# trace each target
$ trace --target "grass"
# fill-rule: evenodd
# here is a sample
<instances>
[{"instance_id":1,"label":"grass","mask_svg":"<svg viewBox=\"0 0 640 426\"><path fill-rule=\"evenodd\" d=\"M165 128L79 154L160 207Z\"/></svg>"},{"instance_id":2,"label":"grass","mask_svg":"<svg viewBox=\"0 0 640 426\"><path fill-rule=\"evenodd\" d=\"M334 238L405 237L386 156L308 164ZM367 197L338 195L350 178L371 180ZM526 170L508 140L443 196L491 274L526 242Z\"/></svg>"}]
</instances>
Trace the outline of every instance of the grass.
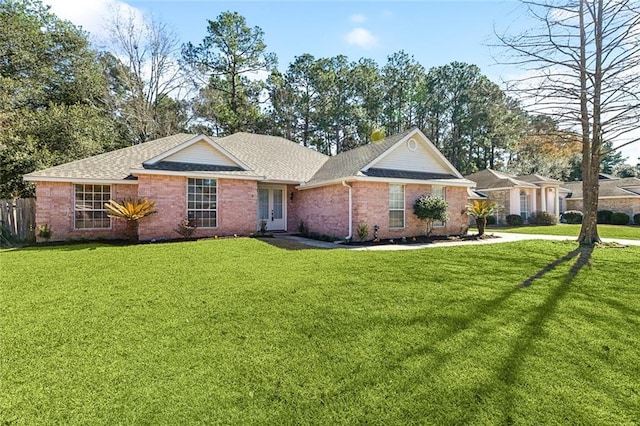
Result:
<instances>
[{"instance_id":1,"label":"grass","mask_svg":"<svg viewBox=\"0 0 640 426\"><path fill-rule=\"evenodd\" d=\"M131 246L92 244L34 248L0 252L0 384L0 424L183 424L206 423L245 424L464 424L631 424L638 421L640 402L640 302L637 271L640 247L582 249L569 242L536 241L480 246L446 247L405 252L363 252L340 250L285 250L251 238Z\"/></svg>"},{"instance_id":2,"label":"grass","mask_svg":"<svg viewBox=\"0 0 640 426\"><path fill-rule=\"evenodd\" d=\"M487 228L486 232L505 232L529 234L540 234L566 236L573 236L578 237L580 231L581 225L577 224L559 224L552 226L533 226L529 225L520 227L498 227L492 226ZM598 227L598 233L601 238L612 238L640 240L640 226L610 225L606 225L600 224Z\"/></svg>"}]
</instances>

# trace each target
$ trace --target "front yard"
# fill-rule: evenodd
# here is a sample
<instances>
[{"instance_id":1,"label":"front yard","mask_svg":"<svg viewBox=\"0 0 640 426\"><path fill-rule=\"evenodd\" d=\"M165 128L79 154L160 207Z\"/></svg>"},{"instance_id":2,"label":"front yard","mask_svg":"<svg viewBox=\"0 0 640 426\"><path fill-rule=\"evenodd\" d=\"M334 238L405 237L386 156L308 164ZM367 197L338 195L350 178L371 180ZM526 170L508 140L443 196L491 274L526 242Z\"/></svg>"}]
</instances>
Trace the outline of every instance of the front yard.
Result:
<instances>
[{"instance_id":1,"label":"front yard","mask_svg":"<svg viewBox=\"0 0 640 426\"><path fill-rule=\"evenodd\" d=\"M341 250L285 250L251 238L130 246L91 244L33 248L0 252L0 424L182 424L205 423L246 424L462 424L630 424L637 421L640 404L640 302L638 282L639 247L577 250L574 243L541 241L394 252L361 252Z\"/></svg>"}]
</instances>

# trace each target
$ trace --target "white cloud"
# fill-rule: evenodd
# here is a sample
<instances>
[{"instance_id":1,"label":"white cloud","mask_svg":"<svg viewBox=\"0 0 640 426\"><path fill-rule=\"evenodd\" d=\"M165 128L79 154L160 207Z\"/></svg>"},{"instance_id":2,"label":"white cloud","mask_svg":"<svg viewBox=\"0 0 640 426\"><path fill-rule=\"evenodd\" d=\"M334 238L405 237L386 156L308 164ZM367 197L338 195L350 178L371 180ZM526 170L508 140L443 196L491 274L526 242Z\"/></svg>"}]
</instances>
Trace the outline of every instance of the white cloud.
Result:
<instances>
[{"instance_id":1,"label":"white cloud","mask_svg":"<svg viewBox=\"0 0 640 426\"><path fill-rule=\"evenodd\" d=\"M373 48L377 45L378 39L369 31L363 28L359 27L354 29L345 35L345 39L348 44L358 46L367 49Z\"/></svg>"},{"instance_id":2,"label":"white cloud","mask_svg":"<svg viewBox=\"0 0 640 426\"><path fill-rule=\"evenodd\" d=\"M366 19L365 15L361 14L355 14L349 17L350 22L357 24L363 23L367 20Z\"/></svg>"},{"instance_id":3,"label":"white cloud","mask_svg":"<svg viewBox=\"0 0 640 426\"><path fill-rule=\"evenodd\" d=\"M76 25L82 26L83 29L91 34L93 38L101 39L106 35L107 25L115 14L119 14L123 16L134 16L142 20L143 13L138 9L133 7L122 1L116 0L87 0L83 1L73 0L44 0L44 3L51 6L51 11L60 18L67 20Z\"/></svg>"}]
</instances>

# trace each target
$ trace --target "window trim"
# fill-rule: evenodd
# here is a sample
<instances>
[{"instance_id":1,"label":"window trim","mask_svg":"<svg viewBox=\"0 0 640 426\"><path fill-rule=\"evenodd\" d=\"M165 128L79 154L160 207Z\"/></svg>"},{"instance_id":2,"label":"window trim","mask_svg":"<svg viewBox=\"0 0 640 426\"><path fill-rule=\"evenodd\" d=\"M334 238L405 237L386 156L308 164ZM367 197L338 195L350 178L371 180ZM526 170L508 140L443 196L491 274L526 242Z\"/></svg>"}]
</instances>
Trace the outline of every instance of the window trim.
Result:
<instances>
[{"instance_id":1,"label":"window trim","mask_svg":"<svg viewBox=\"0 0 640 426\"><path fill-rule=\"evenodd\" d=\"M388 194L388 201L389 205L388 207L389 217L389 221L388 226L390 230L401 230L406 228L406 193L404 184L399 184L389 183L388 187L389 189ZM402 209L391 208L391 188L393 186L402 188ZM401 227L397 227L391 226L391 217L390 213L393 211L402 211L402 218L403 224Z\"/></svg>"},{"instance_id":2,"label":"window trim","mask_svg":"<svg viewBox=\"0 0 640 426\"><path fill-rule=\"evenodd\" d=\"M186 186L186 194L185 201L186 213L186 218L189 218L190 209L189 208L189 181L192 180L197 181L210 180L215 182L215 197L216 195L215 209L211 209L207 210L199 209L191 210L194 211L206 212L215 211L215 221L216 225L212 227L210 226L198 226L198 228L203 229L217 229L219 226L218 203L218 179L214 178L200 177L188 177L185 182Z\"/></svg>"},{"instance_id":3,"label":"window trim","mask_svg":"<svg viewBox=\"0 0 640 426\"><path fill-rule=\"evenodd\" d=\"M84 227L80 228L77 226L77 222L76 213L82 211L89 211L93 212L98 211L107 212L107 209L102 204L102 209L78 210L76 209L77 203L77 197L76 199L77 189L78 185L83 187L83 194L87 194L85 190L86 186L105 186L109 187L109 199L113 199L112 195L113 191L113 187L111 184L93 183L73 183L73 203L72 207L73 211L73 231L94 231L98 230L107 231L113 229L113 220L107 216L109 223L109 227ZM93 191L92 194L96 194Z\"/></svg>"},{"instance_id":4,"label":"window trim","mask_svg":"<svg viewBox=\"0 0 640 426\"><path fill-rule=\"evenodd\" d=\"M529 217L529 194L526 192L522 190L519 195L520 212L520 216L526 221ZM524 198L525 204L525 208L524 210L522 209L523 203L523 196Z\"/></svg>"},{"instance_id":5,"label":"window trim","mask_svg":"<svg viewBox=\"0 0 640 426\"><path fill-rule=\"evenodd\" d=\"M446 202L446 186L440 185L432 185L431 189L431 193L433 197L433 189L436 188L442 188L442 197ZM445 221L434 221L433 224L433 228L442 228L446 227L447 222Z\"/></svg>"}]
</instances>

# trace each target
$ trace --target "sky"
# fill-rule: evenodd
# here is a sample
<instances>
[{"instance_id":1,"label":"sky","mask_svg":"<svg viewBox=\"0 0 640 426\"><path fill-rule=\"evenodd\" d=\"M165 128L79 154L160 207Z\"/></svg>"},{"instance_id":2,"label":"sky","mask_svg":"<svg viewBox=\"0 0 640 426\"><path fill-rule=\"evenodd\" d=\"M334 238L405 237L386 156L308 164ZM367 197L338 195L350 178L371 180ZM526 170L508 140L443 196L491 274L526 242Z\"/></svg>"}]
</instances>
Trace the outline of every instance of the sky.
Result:
<instances>
[{"instance_id":1,"label":"sky","mask_svg":"<svg viewBox=\"0 0 640 426\"><path fill-rule=\"evenodd\" d=\"M502 86L504 82L525 74L524 70L497 64L504 57L499 49L491 46L496 42L494 31L501 33L518 34L532 25L518 2L513 0L483 0L461 1L450 0L378 1L324 1L318 0L278 1L256 0L252 1L108 0L44 0L56 15L83 27L97 44L104 36L106 23L113 10L127 10L139 14L149 14L170 25L182 41L199 44L206 34L207 20L214 20L221 12L234 11L245 17L249 26L263 29L267 51L275 53L278 58L278 68L283 72L296 56L308 53L318 58L343 54L353 61L363 57L372 58L380 65L384 65L389 55L401 50L411 55L427 69L457 61L476 64L486 76ZM640 156L640 141L622 150L629 163L635 164Z\"/></svg>"}]
</instances>

